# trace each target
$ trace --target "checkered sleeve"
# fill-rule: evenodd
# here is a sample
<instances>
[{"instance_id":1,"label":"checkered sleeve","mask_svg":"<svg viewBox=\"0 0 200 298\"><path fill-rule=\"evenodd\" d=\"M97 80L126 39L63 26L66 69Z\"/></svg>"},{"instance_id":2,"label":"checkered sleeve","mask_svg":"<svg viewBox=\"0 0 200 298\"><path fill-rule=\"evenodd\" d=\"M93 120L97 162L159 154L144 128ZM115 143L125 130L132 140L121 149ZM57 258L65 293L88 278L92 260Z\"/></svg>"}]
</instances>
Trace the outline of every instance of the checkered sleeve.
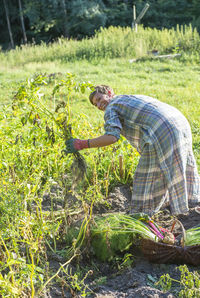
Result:
<instances>
[{"instance_id":1,"label":"checkered sleeve","mask_svg":"<svg viewBox=\"0 0 200 298\"><path fill-rule=\"evenodd\" d=\"M120 121L118 113L112 107L108 107L104 115L105 125L104 123L105 134L108 135L112 135L116 137L117 139L117 141L120 137L121 129L122 129L122 125Z\"/></svg>"}]
</instances>

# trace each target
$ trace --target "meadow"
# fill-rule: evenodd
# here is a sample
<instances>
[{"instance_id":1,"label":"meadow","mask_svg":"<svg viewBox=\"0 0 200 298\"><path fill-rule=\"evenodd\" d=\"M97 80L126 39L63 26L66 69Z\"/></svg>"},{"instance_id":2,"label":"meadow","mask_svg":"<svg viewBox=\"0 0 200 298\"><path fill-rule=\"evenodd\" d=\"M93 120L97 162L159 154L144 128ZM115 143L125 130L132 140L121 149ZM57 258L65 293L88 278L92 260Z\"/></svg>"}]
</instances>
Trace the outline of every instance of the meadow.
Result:
<instances>
[{"instance_id":1,"label":"meadow","mask_svg":"<svg viewBox=\"0 0 200 298\"><path fill-rule=\"evenodd\" d=\"M200 69L199 62L200 38L197 32L190 27L161 31L139 27L137 34L129 28L111 28L97 32L94 38L78 41L61 39L49 45L29 45L7 52L0 52L0 102L1 106L0 121L0 155L1 159L0 170L1 175L0 190L0 226L1 230L0 239L1 244L0 293L3 297L41 297L54 280L61 283L65 281L60 273L68 279L65 283L67 287L85 295L85 287L80 280L73 281L78 277L66 271L72 259L76 258L87 235L86 228L92 216L92 208L99 202L106 204L106 198L110 190L117 184L131 184L133 174L140 156L123 138L115 145L104 148L83 151L80 156L64 155L65 141L71 136L84 139L96 137L103 133L103 114L89 103L88 97L93 85L104 84L112 86L116 94L145 94L177 107L188 119L192 127L194 152L200 172ZM68 236L70 218L84 211L85 218L77 238L69 241ZM65 257L65 265L61 266L57 272L52 272L48 266L48 251ZM83 174L78 172L81 162L87 164L87 172L83 179ZM155 49L162 55L168 54L173 56L168 58L157 57L151 53ZM123 156L123 168L120 169L119 156ZM75 195L78 199L72 204L71 195ZM49 203L48 208L44 208L45 197Z\"/></svg>"}]
</instances>

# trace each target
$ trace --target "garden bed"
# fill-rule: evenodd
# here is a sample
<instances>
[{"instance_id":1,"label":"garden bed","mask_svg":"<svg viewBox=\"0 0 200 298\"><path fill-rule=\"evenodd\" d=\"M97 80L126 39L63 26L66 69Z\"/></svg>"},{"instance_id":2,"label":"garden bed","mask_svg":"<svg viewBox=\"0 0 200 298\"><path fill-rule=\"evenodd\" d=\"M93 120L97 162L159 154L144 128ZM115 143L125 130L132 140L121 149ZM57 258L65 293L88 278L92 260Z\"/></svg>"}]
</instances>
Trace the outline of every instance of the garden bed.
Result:
<instances>
[{"instance_id":1,"label":"garden bed","mask_svg":"<svg viewBox=\"0 0 200 298\"><path fill-rule=\"evenodd\" d=\"M93 256L86 254L80 261L80 266L92 271L91 272L84 281L84 285L89 297L132 297L136 298L143 297L178 297L178 293L180 289L180 285L175 283L172 287L171 292L164 293L158 285L155 285L163 274L170 274L171 277L177 280L180 280L180 272L177 268L180 264L158 264L149 262L143 255L140 249L135 248L129 251L130 255L127 258L128 262L123 264L119 257L115 262L101 262ZM130 206L131 196L131 192L129 186L123 185L115 188L113 192L108 197L106 206L105 204L96 206L93 211L96 215L114 212L126 212ZM155 219L162 227L170 229L175 218L181 221L185 228L188 229L199 224L200 215L195 212L192 207L187 215L181 215L176 217L172 217L168 209L163 210L155 216ZM71 292L64 287L62 288L56 282L50 289L47 297L83 297L77 292ZM54 270L59 267L59 263L64 263L65 260L55 254L54 255L50 254L49 257L50 267ZM192 272L199 270L200 266L196 267L188 265L188 269ZM178 234L181 233L181 229L179 225L175 225L174 232ZM76 267L74 263L71 268L76 272ZM89 295L90 289L92 294Z\"/></svg>"}]
</instances>

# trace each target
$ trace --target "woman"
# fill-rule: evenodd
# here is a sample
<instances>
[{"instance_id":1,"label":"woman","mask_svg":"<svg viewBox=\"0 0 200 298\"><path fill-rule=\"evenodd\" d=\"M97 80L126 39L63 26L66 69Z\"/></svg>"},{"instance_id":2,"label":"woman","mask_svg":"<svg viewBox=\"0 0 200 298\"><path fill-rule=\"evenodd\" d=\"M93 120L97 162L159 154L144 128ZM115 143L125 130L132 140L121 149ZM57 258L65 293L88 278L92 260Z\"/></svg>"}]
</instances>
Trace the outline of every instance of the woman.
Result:
<instances>
[{"instance_id":1,"label":"woman","mask_svg":"<svg viewBox=\"0 0 200 298\"><path fill-rule=\"evenodd\" d=\"M167 104L150 97L142 95L123 95L115 96L114 91L108 86L103 85L95 87L95 91L90 94L90 102L100 110L104 111L105 129L105 134L97 138L86 140L72 139L67 142L67 151L72 153L85 148L92 148L106 146L114 143L119 139L121 134L134 146L141 155L137 168L134 175L132 201L132 212L144 212L151 216L160 210L164 203L169 202L171 213L176 215L187 213L189 209L189 203L194 206L196 205L196 211L200 214L200 208L198 205L200 202L200 180L192 149L192 138L190 126L185 117L175 108Z\"/></svg>"}]
</instances>

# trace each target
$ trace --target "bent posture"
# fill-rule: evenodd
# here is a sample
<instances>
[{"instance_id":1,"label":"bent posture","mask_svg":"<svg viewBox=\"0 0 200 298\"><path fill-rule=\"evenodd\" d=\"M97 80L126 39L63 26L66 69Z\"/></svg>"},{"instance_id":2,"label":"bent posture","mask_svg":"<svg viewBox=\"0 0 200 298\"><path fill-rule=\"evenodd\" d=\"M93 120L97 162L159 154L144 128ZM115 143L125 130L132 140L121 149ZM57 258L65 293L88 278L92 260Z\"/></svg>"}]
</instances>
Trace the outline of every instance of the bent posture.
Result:
<instances>
[{"instance_id":1,"label":"bent posture","mask_svg":"<svg viewBox=\"0 0 200 298\"><path fill-rule=\"evenodd\" d=\"M150 97L142 95L122 95L116 96L111 88L105 85L95 86L95 91L90 94L90 102L100 110L104 111L105 129L105 134L97 138L86 140L72 139L67 142L67 150L69 153L88 148L92 148L106 146L115 143L120 137L121 133L141 155L139 162L134 175L133 183L132 206L132 212L144 212L151 216L160 210L164 203L168 202L172 214L180 214L187 213L189 209L189 204L196 206L196 211L200 212L198 205L200 202L200 180L192 149L192 138L190 126L187 120L179 110L167 104Z\"/></svg>"}]
</instances>

